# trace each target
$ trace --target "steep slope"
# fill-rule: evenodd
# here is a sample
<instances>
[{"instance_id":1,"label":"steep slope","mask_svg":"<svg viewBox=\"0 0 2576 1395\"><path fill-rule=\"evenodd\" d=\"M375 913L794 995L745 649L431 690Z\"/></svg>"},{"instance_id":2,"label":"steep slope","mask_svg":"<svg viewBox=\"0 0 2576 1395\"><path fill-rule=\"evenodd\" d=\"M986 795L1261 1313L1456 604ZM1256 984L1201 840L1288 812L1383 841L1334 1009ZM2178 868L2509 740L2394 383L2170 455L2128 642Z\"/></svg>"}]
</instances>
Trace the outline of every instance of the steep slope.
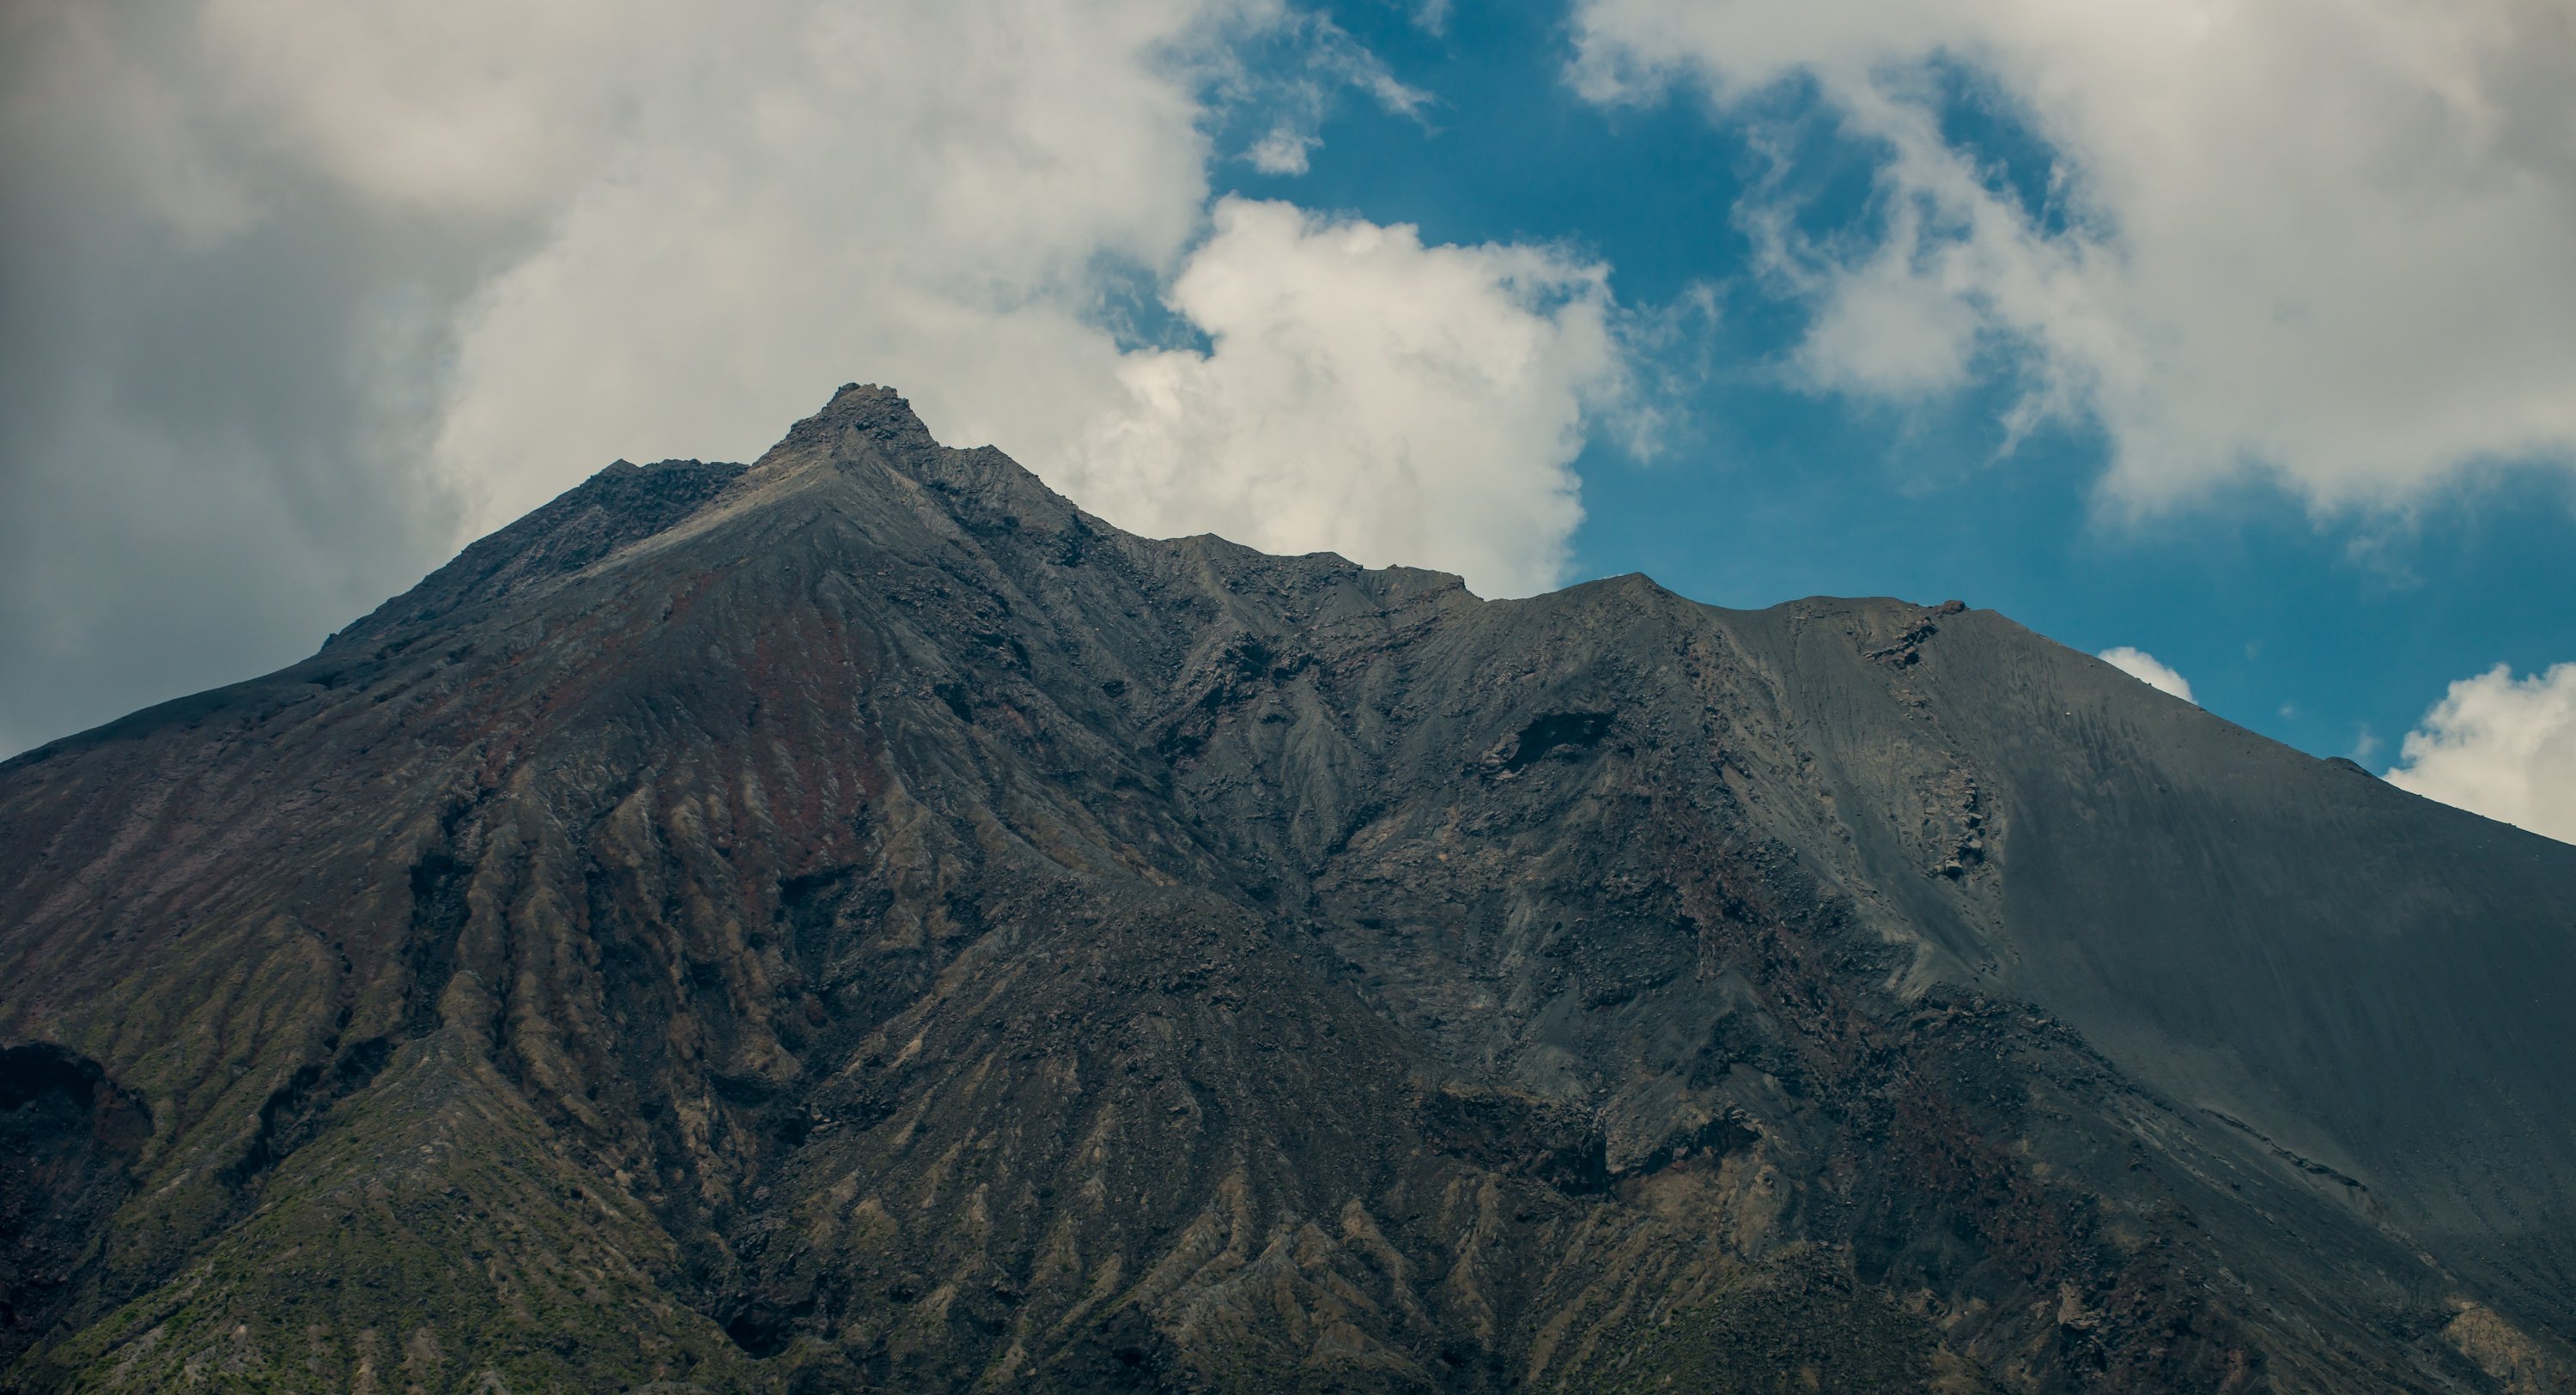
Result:
<instances>
[{"instance_id":1,"label":"steep slope","mask_svg":"<svg viewBox=\"0 0 2576 1395\"><path fill-rule=\"evenodd\" d=\"M10 1377L28 1389L1327 1389L2564 1390L2576 1317L2576 853L2258 740L1984 612L1864 600L1726 613L1625 577L1523 602L1483 603L1448 576L1119 534L993 452L943 449L890 391L850 387L754 466L622 463L488 540L280 675L156 708L0 765L0 1098L37 1164L8 1175Z\"/></svg>"}]
</instances>

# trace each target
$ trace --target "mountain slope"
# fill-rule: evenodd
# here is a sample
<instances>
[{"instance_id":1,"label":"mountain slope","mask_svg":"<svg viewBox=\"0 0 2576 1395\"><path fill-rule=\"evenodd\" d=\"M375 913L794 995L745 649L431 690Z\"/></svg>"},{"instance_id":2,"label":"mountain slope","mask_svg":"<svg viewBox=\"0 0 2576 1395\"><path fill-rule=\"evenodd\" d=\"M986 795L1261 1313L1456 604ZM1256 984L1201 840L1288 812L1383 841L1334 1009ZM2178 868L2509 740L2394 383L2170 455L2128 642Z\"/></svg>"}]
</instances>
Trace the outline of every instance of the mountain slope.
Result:
<instances>
[{"instance_id":1,"label":"mountain slope","mask_svg":"<svg viewBox=\"0 0 2576 1395\"><path fill-rule=\"evenodd\" d=\"M163 706L0 764L0 1106L37 1163L7 1178L17 1265L5 1296L16 1382L83 1389L1329 1389L2564 1390L2576 1296L2576 852L2276 747L1981 611L1859 600L1721 612L1630 577L1494 604L1438 574L1119 534L993 452L943 449L890 391L849 387L754 466L620 464L500 533L279 675Z\"/></svg>"}]
</instances>

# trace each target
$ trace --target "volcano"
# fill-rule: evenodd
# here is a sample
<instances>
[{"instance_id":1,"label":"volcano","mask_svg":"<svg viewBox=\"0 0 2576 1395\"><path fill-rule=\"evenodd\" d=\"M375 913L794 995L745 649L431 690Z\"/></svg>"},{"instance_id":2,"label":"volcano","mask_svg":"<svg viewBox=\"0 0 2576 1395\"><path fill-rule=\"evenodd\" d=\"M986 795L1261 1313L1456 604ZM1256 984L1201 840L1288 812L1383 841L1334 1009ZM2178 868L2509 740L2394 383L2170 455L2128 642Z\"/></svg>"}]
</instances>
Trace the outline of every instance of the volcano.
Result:
<instances>
[{"instance_id":1,"label":"volcano","mask_svg":"<svg viewBox=\"0 0 2576 1395\"><path fill-rule=\"evenodd\" d=\"M279 674L159 706L0 764L0 1381L26 1391L1945 1391L2568 1391L2576 1383L2576 851L2271 743L1983 610L1876 599L1724 611L1625 576L1523 601L1482 601L1447 574L1121 533L993 450L943 448L893 391L851 385L755 464L617 464L499 532Z\"/></svg>"}]
</instances>

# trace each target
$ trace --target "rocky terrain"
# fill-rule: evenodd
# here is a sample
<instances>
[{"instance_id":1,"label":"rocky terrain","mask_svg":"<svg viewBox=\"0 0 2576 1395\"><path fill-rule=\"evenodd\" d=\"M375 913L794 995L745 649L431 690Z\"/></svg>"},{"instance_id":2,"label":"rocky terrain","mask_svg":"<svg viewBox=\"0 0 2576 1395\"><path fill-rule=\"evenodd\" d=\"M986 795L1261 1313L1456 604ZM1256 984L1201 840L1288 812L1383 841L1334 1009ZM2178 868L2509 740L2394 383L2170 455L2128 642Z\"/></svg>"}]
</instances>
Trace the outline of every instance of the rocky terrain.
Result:
<instances>
[{"instance_id":1,"label":"rocky terrain","mask_svg":"<svg viewBox=\"0 0 2576 1395\"><path fill-rule=\"evenodd\" d=\"M891 391L848 387L756 464L612 465L273 676L154 708L0 764L0 1384L21 1391L1943 1391L2570 1391L2576 1356L2576 852L2270 743L1981 610L1864 599L1720 611L1627 576L1525 601L1483 602L1446 575L1119 533L993 451L943 448Z\"/></svg>"}]
</instances>

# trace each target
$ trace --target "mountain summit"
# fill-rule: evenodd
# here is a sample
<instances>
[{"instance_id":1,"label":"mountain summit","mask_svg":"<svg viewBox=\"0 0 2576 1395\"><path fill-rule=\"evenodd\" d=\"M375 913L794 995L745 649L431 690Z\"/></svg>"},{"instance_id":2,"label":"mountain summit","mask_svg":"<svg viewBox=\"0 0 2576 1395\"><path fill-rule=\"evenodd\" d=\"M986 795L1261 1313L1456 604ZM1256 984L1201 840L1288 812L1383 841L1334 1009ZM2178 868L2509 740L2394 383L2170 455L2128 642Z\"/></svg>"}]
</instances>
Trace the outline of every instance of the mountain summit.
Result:
<instances>
[{"instance_id":1,"label":"mountain summit","mask_svg":"<svg viewBox=\"0 0 2576 1395\"><path fill-rule=\"evenodd\" d=\"M1525 601L1483 602L1446 574L1123 534L993 451L942 448L894 392L852 385L755 464L613 464L270 677L162 705L0 765L0 1380L23 1390L534 1391L2559 1391L2576 1359L2576 851L2270 743L1982 610L1862 599L1727 612L1624 576Z\"/></svg>"}]
</instances>

